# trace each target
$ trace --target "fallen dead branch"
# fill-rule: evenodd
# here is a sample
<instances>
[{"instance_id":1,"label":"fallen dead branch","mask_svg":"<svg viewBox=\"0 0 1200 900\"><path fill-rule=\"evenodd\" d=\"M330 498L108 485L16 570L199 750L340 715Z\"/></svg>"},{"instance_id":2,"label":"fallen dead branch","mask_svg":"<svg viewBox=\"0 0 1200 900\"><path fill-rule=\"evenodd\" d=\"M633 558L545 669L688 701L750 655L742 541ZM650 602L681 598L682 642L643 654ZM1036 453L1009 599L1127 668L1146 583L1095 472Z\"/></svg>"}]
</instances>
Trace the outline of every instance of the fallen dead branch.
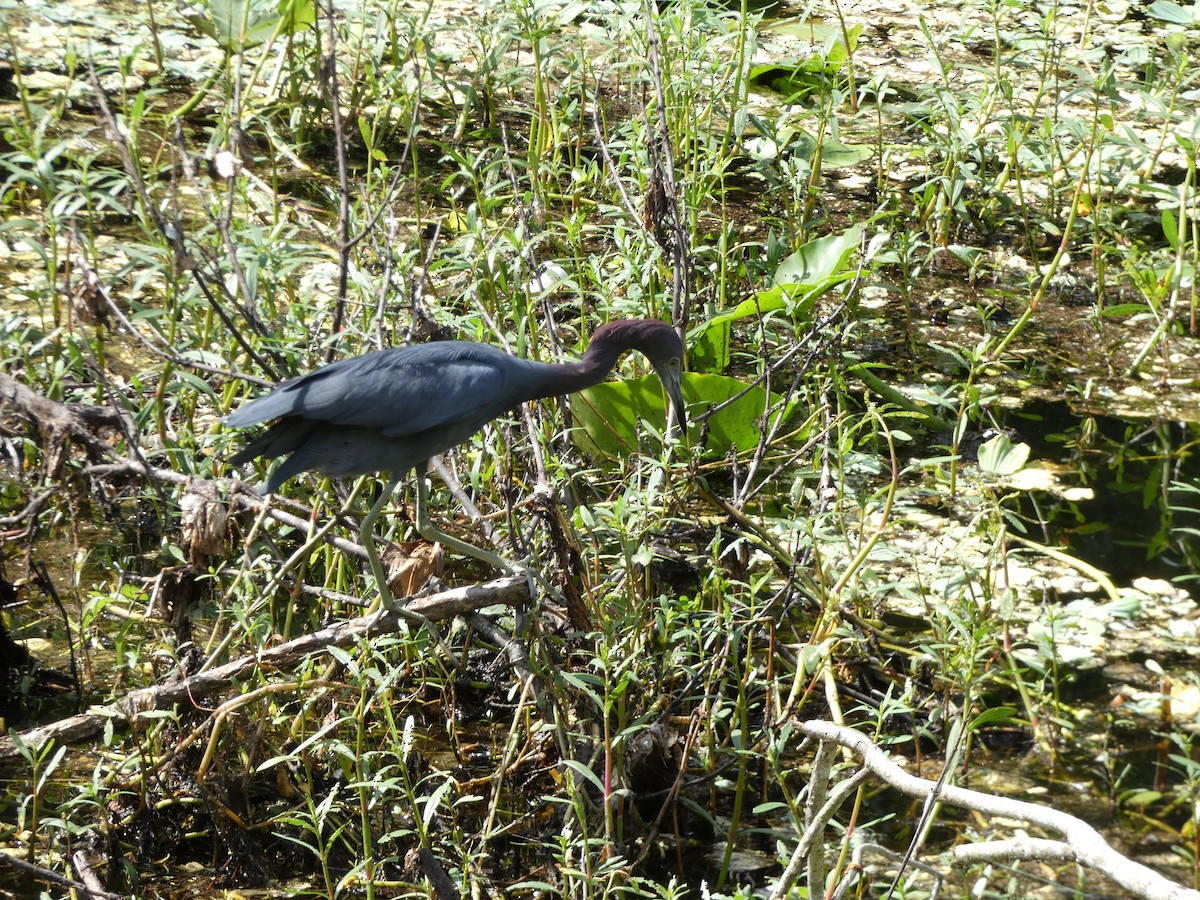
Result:
<instances>
[{"instance_id":1,"label":"fallen dead branch","mask_svg":"<svg viewBox=\"0 0 1200 900\"><path fill-rule=\"evenodd\" d=\"M949 854L954 862L962 864L1033 859L1049 862L1072 862L1105 875L1131 896L1151 900L1200 900L1200 891L1184 888L1147 867L1120 854L1089 824L1057 809L932 781L906 773L864 734L823 721L797 722L797 730L802 734L819 740L826 747L836 745L850 749L863 758L864 768L885 783L911 797L959 807L990 816L1022 821L1062 836L1062 840L1010 840L978 843L952 848ZM769 897L780 900L788 895L804 863L807 850L815 838L819 847L819 833L836 810L829 802L812 818L791 862ZM828 776L814 771L814 781ZM843 801L847 793L834 792Z\"/></svg>"},{"instance_id":2,"label":"fallen dead branch","mask_svg":"<svg viewBox=\"0 0 1200 900\"><path fill-rule=\"evenodd\" d=\"M59 743L79 742L99 735L108 721L127 726L141 714L170 708L177 704L192 704L201 699L229 688L234 679L243 679L255 669L290 669L313 654L324 652L331 648L353 646L362 639L401 631L401 616L394 612L382 612L338 623L263 651L253 656L245 656L220 666L180 680L133 691L120 701L19 734L21 744L38 748L53 740ZM482 608L494 605L517 606L529 602L528 582L523 577L507 577L482 584L455 588L424 597L411 598L405 608L435 622L473 613ZM0 764L15 763L23 758L12 737L0 738Z\"/></svg>"},{"instance_id":3,"label":"fallen dead branch","mask_svg":"<svg viewBox=\"0 0 1200 900\"><path fill-rule=\"evenodd\" d=\"M72 857L72 861L85 881L77 881L63 876L52 870L25 860L11 852L0 853L0 861L12 868L35 880L69 889L86 897L90 896L102 900L118 900L122 895L109 892L103 888L82 851L77 851Z\"/></svg>"},{"instance_id":4,"label":"fallen dead branch","mask_svg":"<svg viewBox=\"0 0 1200 900\"><path fill-rule=\"evenodd\" d=\"M48 465L47 469L52 473L57 471L62 462L64 445L68 439L82 446L93 461L114 456L112 448L94 433L99 429L111 429L124 432L130 427L128 421L114 408L77 403L60 403L38 394L11 375L0 373L0 412L19 416L38 429L43 434Z\"/></svg>"}]
</instances>

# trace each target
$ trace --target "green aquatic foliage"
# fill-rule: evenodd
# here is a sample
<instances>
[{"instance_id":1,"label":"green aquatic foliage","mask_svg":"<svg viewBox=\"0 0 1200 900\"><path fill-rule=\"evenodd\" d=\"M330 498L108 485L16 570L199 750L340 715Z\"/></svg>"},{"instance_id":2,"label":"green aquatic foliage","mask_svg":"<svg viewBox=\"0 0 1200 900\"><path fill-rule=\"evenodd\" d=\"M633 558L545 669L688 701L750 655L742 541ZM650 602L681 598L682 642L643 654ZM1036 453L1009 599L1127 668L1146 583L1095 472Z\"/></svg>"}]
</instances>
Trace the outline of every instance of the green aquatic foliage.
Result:
<instances>
[{"instance_id":1,"label":"green aquatic foliage","mask_svg":"<svg viewBox=\"0 0 1200 900\"><path fill-rule=\"evenodd\" d=\"M234 52L261 44L280 34L293 34L316 22L316 8L312 0L282 0L277 4L252 0L208 0L207 15L195 13L188 17L197 28L217 42L226 52Z\"/></svg>"},{"instance_id":2,"label":"green aquatic foliage","mask_svg":"<svg viewBox=\"0 0 1200 900\"><path fill-rule=\"evenodd\" d=\"M809 39L814 46L814 52L809 55L778 60L753 66L749 74L750 83L767 87L791 99L802 99L810 95L827 91L830 83L849 62L865 26L859 24L847 30L809 20L800 20L773 27L771 33Z\"/></svg>"},{"instance_id":3,"label":"green aquatic foliage","mask_svg":"<svg viewBox=\"0 0 1200 900\"><path fill-rule=\"evenodd\" d=\"M773 277L773 286L757 293L733 308L713 318L695 330L690 341L689 364L694 371L721 372L729 365L732 324L741 319L785 311L795 327L805 327L811 324L816 301L835 287L853 277L858 270L848 266L861 241L864 226L856 225L844 232L815 239L805 244L781 262Z\"/></svg>"},{"instance_id":4,"label":"green aquatic foliage","mask_svg":"<svg viewBox=\"0 0 1200 900\"><path fill-rule=\"evenodd\" d=\"M608 382L581 392L582 402L572 406L577 428L573 433L576 444L593 457L619 457L646 447L647 433L660 437L665 430L665 406L660 383L656 376L649 375L642 378ZM764 414L773 411L787 419L795 413L796 403L785 403L784 398L757 385L722 375L686 373L683 380L684 395L693 421L690 431L693 440L700 440L701 429L695 420L710 410L718 410L703 420L704 448L707 454L723 455L733 448L750 448L758 443ZM653 450L662 445L657 441Z\"/></svg>"},{"instance_id":5,"label":"green aquatic foliage","mask_svg":"<svg viewBox=\"0 0 1200 900\"><path fill-rule=\"evenodd\" d=\"M1014 475L1026 465L1030 454L1030 446L1024 443L1013 443L1007 435L1001 433L981 445L978 452L978 461L980 469L986 475L997 477Z\"/></svg>"}]
</instances>

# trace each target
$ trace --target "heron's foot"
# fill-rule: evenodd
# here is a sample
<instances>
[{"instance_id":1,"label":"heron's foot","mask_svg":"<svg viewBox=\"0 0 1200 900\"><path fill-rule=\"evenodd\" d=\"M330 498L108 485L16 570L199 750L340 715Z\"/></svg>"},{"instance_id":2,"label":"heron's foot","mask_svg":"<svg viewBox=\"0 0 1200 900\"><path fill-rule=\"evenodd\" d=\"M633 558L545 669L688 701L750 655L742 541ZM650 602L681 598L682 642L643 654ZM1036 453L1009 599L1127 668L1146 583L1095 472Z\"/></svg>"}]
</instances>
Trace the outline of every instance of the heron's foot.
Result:
<instances>
[{"instance_id":1,"label":"heron's foot","mask_svg":"<svg viewBox=\"0 0 1200 900\"><path fill-rule=\"evenodd\" d=\"M555 593L542 574L535 558L532 554L519 561L508 561L507 572L513 576L524 578L529 597L534 598L539 595L539 589L549 594Z\"/></svg>"},{"instance_id":2,"label":"heron's foot","mask_svg":"<svg viewBox=\"0 0 1200 900\"><path fill-rule=\"evenodd\" d=\"M431 576L420 590L411 595L413 597L427 597L448 590L448 586L438 576Z\"/></svg>"},{"instance_id":3,"label":"heron's foot","mask_svg":"<svg viewBox=\"0 0 1200 900\"><path fill-rule=\"evenodd\" d=\"M397 614L406 619L410 619L413 614L405 608L410 597L409 595L397 597L390 591L381 592L378 601L380 612L388 612ZM421 596L420 592L412 596Z\"/></svg>"}]
</instances>

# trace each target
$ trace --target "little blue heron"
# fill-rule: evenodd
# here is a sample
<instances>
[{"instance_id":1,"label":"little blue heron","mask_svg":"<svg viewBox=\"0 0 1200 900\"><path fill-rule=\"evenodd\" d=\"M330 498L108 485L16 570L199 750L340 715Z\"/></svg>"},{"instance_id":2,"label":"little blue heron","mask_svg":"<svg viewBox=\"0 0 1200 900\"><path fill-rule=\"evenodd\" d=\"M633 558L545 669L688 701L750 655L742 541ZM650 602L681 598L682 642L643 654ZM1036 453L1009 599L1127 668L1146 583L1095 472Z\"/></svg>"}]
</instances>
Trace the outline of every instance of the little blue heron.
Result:
<instances>
[{"instance_id":1,"label":"little blue heron","mask_svg":"<svg viewBox=\"0 0 1200 900\"><path fill-rule=\"evenodd\" d=\"M387 606L390 597L373 541L374 521L406 473L417 468L416 529L423 537L509 571L515 567L498 555L456 539L434 528L428 517L424 468L428 459L458 445L495 418L527 401L577 392L602 382L625 350L638 350L648 359L665 387L679 429L687 428L681 386L684 348L673 327L661 321L641 319L610 322L596 330L582 359L578 363L550 364L519 358L486 344L459 341L431 343L388 349L338 361L283 384L224 418L225 425L241 428L278 420L231 458L230 464L288 456L270 475L264 489L272 493L291 477L310 469L335 478L387 471L392 477L360 525L360 538L367 553L380 597Z\"/></svg>"}]
</instances>

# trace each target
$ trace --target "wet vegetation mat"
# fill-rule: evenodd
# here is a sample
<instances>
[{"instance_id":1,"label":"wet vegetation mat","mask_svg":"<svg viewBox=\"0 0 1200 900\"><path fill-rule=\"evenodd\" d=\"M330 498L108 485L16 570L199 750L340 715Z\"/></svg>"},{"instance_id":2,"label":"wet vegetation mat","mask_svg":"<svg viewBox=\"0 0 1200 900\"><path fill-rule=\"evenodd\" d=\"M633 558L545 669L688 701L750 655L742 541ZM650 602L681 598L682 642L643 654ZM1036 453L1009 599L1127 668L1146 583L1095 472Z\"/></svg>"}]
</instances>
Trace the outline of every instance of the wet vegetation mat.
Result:
<instances>
[{"instance_id":1,"label":"wet vegetation mat","mask_svg":"<svg viewBox=\"0 0 1200 900\"><path fill-rule=\"evenodd\" d=\"M1197 175L1200 15L1195 4L984 0L946 3L458 0L202 0L196 3L0 0L0 656L1 888L8 896L633 897L1200 897L1200 323ZM269 404L224 420L282 382L316 371Z\"/></svg>"}]
</instances>

